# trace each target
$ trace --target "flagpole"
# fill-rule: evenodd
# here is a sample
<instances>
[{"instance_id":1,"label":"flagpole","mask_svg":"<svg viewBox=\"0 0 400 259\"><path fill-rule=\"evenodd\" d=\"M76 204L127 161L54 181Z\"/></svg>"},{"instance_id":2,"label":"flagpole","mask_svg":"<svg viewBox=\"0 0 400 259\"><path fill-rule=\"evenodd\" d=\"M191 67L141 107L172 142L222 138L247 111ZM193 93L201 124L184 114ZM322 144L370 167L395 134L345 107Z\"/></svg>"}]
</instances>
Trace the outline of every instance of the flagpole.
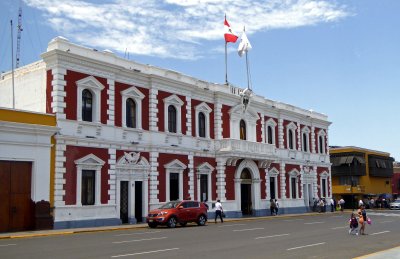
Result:
<instances>
[{"instance_id":1,"label":"flagpole","mask_svg":"<svg viewBox=\"0 0 400 259\"><path fill-rule=\"evenodd\" d=\"M225 42L225 73L226 71L225 76L225 82L228 86L228 73L227 68L228 70L227 65L227 42Z\"/></svg>"},{"instance_id":2,"label":"flagpole","mask_svg":"<svg viewBox=\"0 0 400 259\"><path fill-rule=\"evenodd\" d=\"M247 78L247 82L248 86L247 88L251 90L249 77L249 73L248 58L248 51L246 51L246 66Z\"/></svg>"}]
</instances>

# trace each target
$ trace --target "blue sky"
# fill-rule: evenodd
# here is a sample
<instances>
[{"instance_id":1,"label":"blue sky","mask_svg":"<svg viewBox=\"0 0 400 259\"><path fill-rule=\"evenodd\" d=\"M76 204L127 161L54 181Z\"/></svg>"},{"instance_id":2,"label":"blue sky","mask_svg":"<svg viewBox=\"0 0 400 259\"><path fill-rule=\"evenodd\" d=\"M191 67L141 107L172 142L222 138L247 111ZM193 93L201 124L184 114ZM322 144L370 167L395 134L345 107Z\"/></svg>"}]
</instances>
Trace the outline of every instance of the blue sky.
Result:
<instances>
[{"instance_id":1,"label":"blue sky","mask_svg":"<svg viewBox=\"0 0 400 259\"><path fill-rule=\"evenodd\" d=\"M63 36L76 43L101 50L108 49L123 57L129 53L129 59L142 63L170 69L211 82L223 83L225 79L223 25L224 12L233 29L239 34L244 25L253 48L249 53L253 90L266 98L287 103L326 114L332 123L329 133L330 145L349 145L389 152L396 160L400 160L400 121L398 117L400 89L400 36L399 32L400 18L400 0L335 0L264 0L250 1L228 0L105 0L101 1L87 0L22 0L23 28L21 44L21 66L40 59L40 54L46 50L47 43L56 36ZM11 0L1 0L0 5L0 71L11 70L10 19L17 25L19 1ZM240 87L246 88L245 59L238 56L236 52L237 44L229 44L228 64L229 82Z\"/></svg>"}]
</instances>

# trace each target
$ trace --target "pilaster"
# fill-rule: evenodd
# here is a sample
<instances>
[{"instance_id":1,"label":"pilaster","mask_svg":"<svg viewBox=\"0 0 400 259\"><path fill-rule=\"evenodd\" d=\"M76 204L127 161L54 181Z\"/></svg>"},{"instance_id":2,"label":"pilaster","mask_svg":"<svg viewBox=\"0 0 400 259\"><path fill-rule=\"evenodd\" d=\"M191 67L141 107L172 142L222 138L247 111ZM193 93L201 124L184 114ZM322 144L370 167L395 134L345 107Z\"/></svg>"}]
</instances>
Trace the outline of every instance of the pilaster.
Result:
<instances>
[{"instance_id":1,"label":"pilaster","mask_svg":"<svg viewBox=\"0 0 400 259\"><path fill-rule=\"evenodd\" d=\"M189 174L188 172L189 180L189 196L193 199L195 199L195 195L194 180L195 182L194 175L194 158L192 154L191 153L188 157L189 162L188 166Z\"/></svg>"},{"instance_id":2,"label":"pilaster","mask_svg":"<svg viewBox=\"0 0 400 259\"><path fill-rule=\"evenodd\" d=\"M217 199L219 199L222 201L226 200L226 195L225 197L226 191L226 182L225 184L226 176L225 170L226 168L226 159L224 158L218 158L216 159L217 163L217 178L216 182L217 192Z\"/></svg>"},{"instance_id":3,"label":"pilaster","mask_svg":"<svg viewBox=\"0 0 400 259\"><path fill-rule=\"evenodd\" d=\"M65 152L66 150L66 145L64 140L56 140L55 163L55 173L54 194L54 203L55 207L60 206L64 206L65 202L64 198L65 192L64 187L66 183L66 180L64 175L66 172L65 164L66 160Z\"/></svg>"},{"instance_id":4,"label":"pilaster","mask_svg":"<svg viewBox=\"0 0 400 259\"><path fill-rule=\"evenodd\" d=\"M159 164L158 161L159 153L157 152L150 152L150 156L149 160L150 166L150 173L149 182L150 180L149 186L150 184L149 190L149 194L150 204L155 204L159 202L158 196L159 192L158 188L159 184L158 177L159 176L158 169Z\"/></svg>"},{"instance_id":5,"label":"pilaster","mask_svg":"<svg viewBox=\"0 0 400 259\"><path fill-rule=\"evenodd\" d=\"M65 100L66 94L65 88L66 84L65 78L64 78L67 73L66 69L57 67L52 69L52 71L53 79L51 83L52 87L51 94L52 99L51 100L51 104L52 112L56 114L57 119L65 119L66 117L65 110L64 110L66 106Z\"/></svg>"},{"instance_id":6,"label":"pilaster","mask_svg":"<svg viewBox=\"0 0 400 259\"><path fill-rule=\"evenodd\" d=\"M191 99L190 97L186 97L186 129L187 127L186 135L188 136L192 136L192 112ZM193 197L192 195L191 197Z\"/></svg>"},{"instance_id":7,"label":"pilaster","mask_svg":"<svg viewBox=\"0 0 400 259\"><path fill-rule=\"evenodd\" d=\"M215 138L218 139L222 139L222 132L223 128L222 117L222 105L221 103L217 101L215 105L214 120L215 124L214 122L215 127L214 128Z\"/></svg>"},{"instance_id":8,"label":"pilaster","mask_svg":"<svg viewBox=\"0 0 400 259\"><path fill-rule=\"evenodd\" d=\"M115 121L115 80L111 79L107 79L107 83L109 87L107 91L108 96L107 105L108 103L107 114L108 116L107 125L109 125L113 126Z\"/></svg>"},{"instance_id":9,"label":"pilaster","mask_svg":"<svg viewBox=\"0 0 400 259\"><path fill-rule=\"evenodd\" d=\"M311 151L312 153L316 153L316 149L315 136L315 128L313 125L311 128Z\"/></svg>"},{"instance_id":10,"label":"pilaster","mask_svg":"<svg viewBox=\"0 0 400 259\"><path fill-rule=\"evenodd\" d=\"M282 162L280 164L280 189L281 197L279 197L283 200L287 199L286 181L286 177L285 164L286 163Z\"/></svg>"},{"instance_id":11,"label":"pilaster","mask_svg":"<svg viewBox=\"0 0 400 259\"><path fill-rule=\"evenodd\" d=\"M149 125L150 131L158 131L158 124L157 126L158 120L158 116L157 118L158 112L158 107L157 109L158 101L158 89L152 88L151 88L149 92Z\"/></svg>"},{"instance_id":12,"label":"pilaster","mask_svg":"<svg viewBox=\"0 0 400 259\"><path fill-rule=\"evenodd\" d=\"M116 149L114 148L109 148L108 151L109 158L108 163L109 167L108 172L109 178L108 182L109 188L108 193L109 197L108 204L110 205L114 205L116 202L116 172L115 168L116 164Z\"/></svg>"},{"instance_id":13,"label":"pilaster","mask_svg":"<svg viewBox=\"0 0 400 259\"><path fill-rule=\"evenodd\" d=\"M284 133L283 120L284 119L280 118L278 120L278 138L279 148L284 149Z\"/></svg>"}]
</instances>

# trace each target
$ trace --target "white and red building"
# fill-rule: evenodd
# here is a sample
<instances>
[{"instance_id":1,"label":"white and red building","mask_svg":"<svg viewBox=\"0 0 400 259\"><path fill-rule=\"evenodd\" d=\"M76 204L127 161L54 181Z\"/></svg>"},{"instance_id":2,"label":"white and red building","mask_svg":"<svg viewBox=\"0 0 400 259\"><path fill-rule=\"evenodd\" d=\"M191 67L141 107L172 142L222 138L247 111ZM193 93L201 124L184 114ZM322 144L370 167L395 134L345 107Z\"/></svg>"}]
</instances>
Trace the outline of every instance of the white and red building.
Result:
<instances>
[{"instance_id":1,"label":"white and red building","mask_svg":"<svg viewBox=\"0 0 400 259\"><path fill-rule=\"evenodd\" d=\"M210 83L166 69L140 64L120 58L109 51L98 51L73 44L59 36L50 42L42 60L15 70L15 108L55 114L59 131L56 136L56 146L54 196L54 216L56 228L133 223L143 220L148 211L170 200L190 198L212 203L220 199L228 216L233 217L269 215L269 199L277 198L283 213L305 212L313 198L331 197L331 174L328 146L328 128L330 124L326 115L274 101L230 85ZM11 106L12 100L11 73L5 73L0 82L0 106Z\"/></svg>"}]
</instances>

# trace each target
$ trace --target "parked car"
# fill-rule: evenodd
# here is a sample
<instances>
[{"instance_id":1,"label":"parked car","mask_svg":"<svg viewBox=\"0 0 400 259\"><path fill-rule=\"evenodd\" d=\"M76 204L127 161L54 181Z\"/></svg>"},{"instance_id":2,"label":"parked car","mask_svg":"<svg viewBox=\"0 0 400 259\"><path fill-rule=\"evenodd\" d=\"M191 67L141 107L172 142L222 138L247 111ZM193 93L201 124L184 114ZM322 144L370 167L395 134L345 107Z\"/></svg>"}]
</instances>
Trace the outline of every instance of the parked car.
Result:
<instances>
[{"instance_id":1,"label":"parked car","mask_svg":"<svg viewBox=\"0 0 400 259\"><path fill-rule=\"evenodd\" d=\"M189 222L196 222L200 226L205 226L207 219L207 208L203 203L196 201L186 200L181 201L172 201L168 202L157 209L149 211L146 221L149 227L154 228L160 225L165 225L171 228L175 228L178 222L181 226L185 226Z\"/></svg>"},{"instance_id":2,"label":"parked car","mask_svg":"<svg viewBox=\"0 0 400 259\"><path fill-rule=\"evenodd\" d=\"M400 199L398 199L394 200L394 201L390 203L390 209L400 209Z\"/></svg>"}]
</instances>

